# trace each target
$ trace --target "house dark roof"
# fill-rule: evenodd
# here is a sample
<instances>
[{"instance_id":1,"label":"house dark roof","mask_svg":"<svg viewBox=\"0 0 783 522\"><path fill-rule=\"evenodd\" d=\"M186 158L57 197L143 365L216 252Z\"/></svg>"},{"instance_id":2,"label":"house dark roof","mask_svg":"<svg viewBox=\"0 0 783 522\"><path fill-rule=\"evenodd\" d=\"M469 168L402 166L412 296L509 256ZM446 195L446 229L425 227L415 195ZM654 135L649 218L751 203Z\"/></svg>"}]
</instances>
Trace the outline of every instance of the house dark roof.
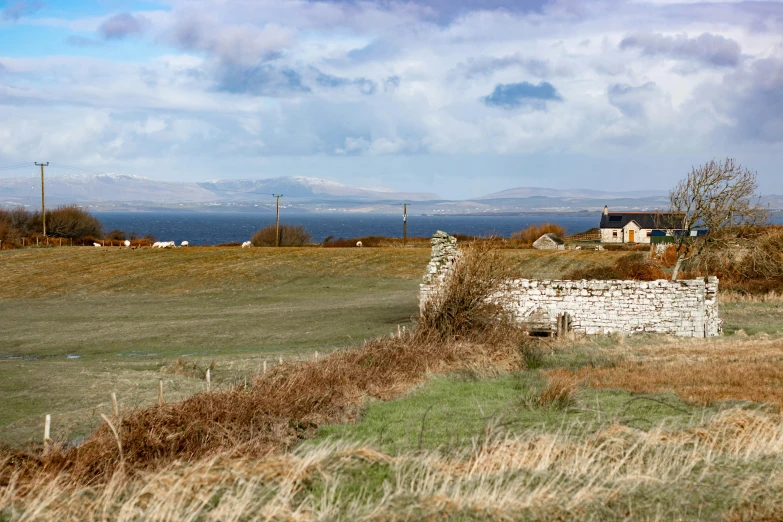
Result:
<instances>
[{"instance_id":1,"label":"house dark roof","mask_svg":"<svg viewBox=\"0 0 783 522\"><path fill-rule=\"evenodd\" d=\"M653 229L668 228L666 223L675 222L677 214L662 212L626 212L618 213L610 212L607 214L602 214L600 225L600 229L621 229L634 220L641 229Z\"/></svg>"}]
</instances>

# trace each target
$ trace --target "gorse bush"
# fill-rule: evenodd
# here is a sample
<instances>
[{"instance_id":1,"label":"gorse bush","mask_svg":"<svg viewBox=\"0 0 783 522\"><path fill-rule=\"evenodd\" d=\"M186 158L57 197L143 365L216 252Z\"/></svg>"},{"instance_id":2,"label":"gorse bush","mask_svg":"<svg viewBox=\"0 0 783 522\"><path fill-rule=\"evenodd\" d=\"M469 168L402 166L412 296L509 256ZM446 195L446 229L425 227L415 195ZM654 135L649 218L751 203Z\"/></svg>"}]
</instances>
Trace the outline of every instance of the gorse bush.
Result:
<instances>
[{"instance_id":1,"label":"gorse bush","mask_svg":"<svg viewBox=\"0 0 783 522\"><path fill-rule=\"evenodd\" d=\"M556 224L545 223L531 225L525 229L512 234L510 238L518 240L523 244L530 245L545 234L552 233L561 238L565 237L566 233L565 229L561 226Z\"/></svg>"},{"instance_id":2,"label":"gorse bush","mask_svg":"<svg viewBox=\"0 0 783 522\"><path fill-rule=\"evenodd\" d=\"M279 230L279 245L288 247L297 246L304 246L310 243L312 240L311 234L300 225L280 225ZM259 230L252 236L251 241L253 245L258 247L267 246L276 246L276 229L275 225L269 225Z\"/></svg>"}]
</instances>

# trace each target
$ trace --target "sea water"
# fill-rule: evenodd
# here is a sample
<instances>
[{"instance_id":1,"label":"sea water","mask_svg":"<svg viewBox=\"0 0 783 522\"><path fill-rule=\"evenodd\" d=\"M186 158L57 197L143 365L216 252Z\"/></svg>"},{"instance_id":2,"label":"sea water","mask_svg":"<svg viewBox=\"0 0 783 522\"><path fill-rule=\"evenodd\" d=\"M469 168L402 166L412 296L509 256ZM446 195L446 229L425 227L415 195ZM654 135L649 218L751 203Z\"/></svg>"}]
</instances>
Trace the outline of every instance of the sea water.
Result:
<instances>
[{"instance_id":1,"label":"sea water","mask_svg":"<svg viewBox=\"0 0 783 522\"><path fill-rule=\"evenodd\" d=\"M247 241L259 229L275 223L275 213L183 212L93 212L102 224L105 233L117 229L122 230L127 234L134 233L138 236L152 235L162 241L187 241L192 245L213 245L222 243ZM600 214L581 216L557 214L510 216L489 215L473 216L459 216L407 215L407 233L409 237L429 237L439 229L451 233L483 237L488 235L506 237L533 224L546 222L561 225L569 235L600 226ZM281 212L280 224L301 225L312 235L313 241L320 242L330 236L336 239L368 236L403 237L403 220L402 215Z\"/></svg>"}]
</instances>

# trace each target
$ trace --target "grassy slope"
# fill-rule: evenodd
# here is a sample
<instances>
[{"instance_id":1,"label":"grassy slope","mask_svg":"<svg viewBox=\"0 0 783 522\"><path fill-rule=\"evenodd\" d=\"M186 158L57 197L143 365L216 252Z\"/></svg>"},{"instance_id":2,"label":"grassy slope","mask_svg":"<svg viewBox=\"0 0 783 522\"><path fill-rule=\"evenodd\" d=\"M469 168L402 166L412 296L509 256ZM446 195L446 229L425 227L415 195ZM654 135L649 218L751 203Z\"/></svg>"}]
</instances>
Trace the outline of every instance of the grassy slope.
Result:
<instances>
[{"instance_id":1,"label":"grassy slope","mask_svg":"<svg viewBox=\"0 0 783 522\"><path fill-rule=\"evenodd\" d=\"M240 381L259 369L263 360L276 361L278 357L307 356L391 332L399 325L406 325L417 312L418 285L429 258L429 248L340 249L294 248L277 249L197 248L169 250L102 248L44 248L0 252L0 316L2 323L0 349L0 442L17 443L40 436L43 414L53 413L55 434L75 436L89 432L109 410L109 394L115 390L123 407L154 403L158 380L163 378L168 401L202 390L204 381L196 376L162 374L159 370L182 355L202 369L214 361L213 378L217 386ZM509 250L504 253L517 259L520 273L529 277L555 278L571 267L613 262L620 252L540 252L529 250Z\"/></svg>"},{"instance_id":2,"label":"grassy slope","mask_svg":"<svg viewBox=\"0 0 783 522\"><path fill-rule=\"evenodd\" d=\"M19 410L27 415L3 430L4 440L17 441L40 432L40 412L55 411L55 426L64 426L80 417L94 418L98 411L108 413L108 392L118 390L122 407L153 402L159 377L166 378L167 401L200 390L204 382L197 376L171 376L158 371L178 353L198 352L190 358L202 366L215 359L218 385L240 379L259 368L261 361L346 344L346 332L356 339L386 333L415 313L417 285L429 253L424 249L333 250L301 249L241 251L217 248L167 252L76 249L30 251L1 255L0 288L0 317L7 318L0 353L36 356L38 360L3 360L0 367L0 395L8 401L0 409L4 424ZM724 406L688 405L671 392L648 395L652 400L635 400L627 391L583 389L569 409L531 408L525 402L544 386L544 376L534 369L480 381L469 373L436 379L401 400L368 405L362 423L323 428L320 437L367 441L395 456L425 448L454 457L480 439L488 424L526 437L535 432L566 432L571 435L608 430L610 440L632 439L663 418L674 425L698 425ZM615 491L593 491L594 501L579 496L597 519L693 518L718 519L747 500L766 502L779 481L780 452L767 443L767 453L744 453L738 458L713 454L691 471L655 478L660 469L626 470ZM366 452L345 466L345 459L318 448L317 440L301 449L329 459L323 466L312 464L307 480L297 483L289 504L305 506L326 518L348 517L387 497L387 489L400 488L399 505L386 505L387 518L404 517L419 495L424 514L445 502L456 519L480 518L503 512L502 501L437 488L445 466L431 457L377 458ZM543 361L545 368L611 367L624 358L643 358L657 338L638 337L627 339L598 338L577 346L559 347ZM517 495L534 497L542 481L562 481L551 494L571 497L569 486L594 483L596 463L583 463L560 472L556 464L468 478ZM615 261L618 253L509 251L507 255L518 257L520 271L529 277L556 278L572 266ZM779 303L727 303L722 305L730 328L780 330ZM547 520L551 515L535 506L562 506L566 502L542 496L526 515ZM253 498L264 499L267 493L258 481L236 481L241 472L232 470L230 483L248 483L260 488ZM432 480L418 480L409 469L432 465ZM742 341L752 353L760 341L776 350L779 338ZM25 326L39 311L44 318L35 329ZM72 350L88 356L72 361L63 356ZM73 281L64 286L61 274L73 272ZM683 461L698 453L683 446ZM172 334L144 335L173 326ZM509 458L500 454L498 466Z\"/></svg>"},{"instance_id":3,"label":"grassy slope","mask_svg":"<svg viewBox=\"0 0 783 522\"><path fill-rule=\"evenodd\" d=\"M2 321L0 355L0 442L18 442L39 436L42 414L53 413L57 434L68 428L73 436L89 431L107 410L109 393L115 390L125 406L149 404L156 399L156 383L162 376L168 399L182 398L203 388L203 381L196 376L160 374L159 369L182 355L202 369L214 361L213 378L218 386L241 380L259 369L263 360L306 355L356 343L394 330L398 324L407 324L416 313L418 285L430 253L426 248L340 249L295 248L279 249L214 248L168 250L65 248L32 249L0 252L0 317ZM625 252L506 250L505 255L515 258L521 276L556 279L569 269L612 263ZM735 306L728 326L760 317L744 313L747 306L777 306L763 303ZM68 360L68 354L82 357Z\"/></svg>"}]
</instances>

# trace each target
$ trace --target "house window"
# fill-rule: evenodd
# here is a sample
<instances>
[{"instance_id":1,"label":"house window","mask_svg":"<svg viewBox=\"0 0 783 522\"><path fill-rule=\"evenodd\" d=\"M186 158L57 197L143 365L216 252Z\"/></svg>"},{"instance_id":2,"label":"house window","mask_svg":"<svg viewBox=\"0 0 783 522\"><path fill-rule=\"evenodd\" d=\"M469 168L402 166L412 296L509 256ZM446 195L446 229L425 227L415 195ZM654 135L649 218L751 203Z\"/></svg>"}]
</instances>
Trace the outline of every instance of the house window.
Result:
<instances>
[{"instance_id":1,"label":"house window","mask_svg":"<svg viewBox=\"0 0 783 522\"><path fill-rule=\"evenodd\" d=\"M618 233L617 230L613 230L612 235L613 238L617 238L618 237Z\"/></svg>"},{"instance_id":2,"label":"house window","mask_svg":"<svg viewBox=\"0 0 783 522\"><path fill-rule=\"evenodd\" d=\"M645 232L645 237L648 237L648 239L651 235L651 230L650 232L649 230Z\"/></svg>"}]
</instances>

